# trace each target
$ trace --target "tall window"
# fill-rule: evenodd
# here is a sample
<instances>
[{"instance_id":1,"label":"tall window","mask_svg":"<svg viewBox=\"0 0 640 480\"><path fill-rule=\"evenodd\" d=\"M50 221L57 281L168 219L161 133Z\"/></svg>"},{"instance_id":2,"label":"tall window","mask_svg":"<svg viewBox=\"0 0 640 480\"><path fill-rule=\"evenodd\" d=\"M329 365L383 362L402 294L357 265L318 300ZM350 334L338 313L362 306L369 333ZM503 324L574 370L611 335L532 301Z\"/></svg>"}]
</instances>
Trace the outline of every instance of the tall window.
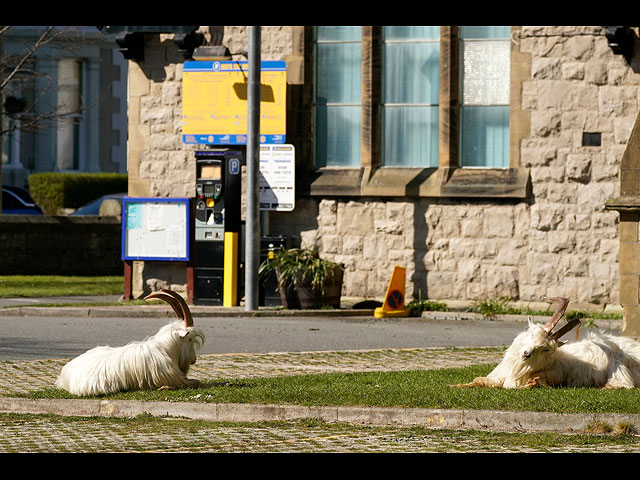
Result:
<instances>
[{"instance_id":1,"label":"tall window","mask_svg":"<svg viewBox=\"0 0 640 480\"><path fill-rule=\"evenodd\" d=\"M333 166L360 167L361 101L361 26L318 26L315 30L315 87L314 104L315 148L315 163L317 167Z\"/></svg>"},{"instance_id":2,"label":"tall window","mask_svg":"<svg viewBox=\"0 0 640 480\"><path fill-rule=\"evenodd\" d=\"M82 63L74 59L61 59L58 63L58 90L57 105L58 109L57 130L57 165L59 170L78 170L80 166L80 151L81 145L80 141L82 96Z\"/></svg>"},{"instance_id":3,"label":"tall window","mask_svg":"<svg viewBox=\"0 0 640 480\"><path fill-rule=\"evenodd\" d=\"M509 124L510 26L462 26L460 30L460 57L461 99L459 135L460 141L460 167L490 167L505 168L509 166Z\"/></svg>"},{"instance_id":4,"label":"tall window","mask_svg":"<svg viewBox=\"0 0 640 480\"><path fill-rule=\"evenodd\" d=\"M511 26L468 26L452 27L426 26L373 26L369 27L317 26L315 30L314 128L315 138L315 166L359 167L368 161L374 166L431 168L438 167L440 161L456 167L509 168L509 127L511 56ZM448 150L439 153L440 141ZM448 104L441 109L441 99ZM361 161L361 144L365 157Z\"/></svg>"},{"instance_id":5,"label":"tall window","mask_svg":"<svg viewBox=\"0 0 640 480\"><path fill-rule=\"evenodd\" d=\"M383 83L382 90L383 112L383 150L382 165L387 166L403 166L436 167L438 163L438 121L440 54L439 42L441 29L437 26L384 26L383 31Z\"/></svg>"}]
</instances>

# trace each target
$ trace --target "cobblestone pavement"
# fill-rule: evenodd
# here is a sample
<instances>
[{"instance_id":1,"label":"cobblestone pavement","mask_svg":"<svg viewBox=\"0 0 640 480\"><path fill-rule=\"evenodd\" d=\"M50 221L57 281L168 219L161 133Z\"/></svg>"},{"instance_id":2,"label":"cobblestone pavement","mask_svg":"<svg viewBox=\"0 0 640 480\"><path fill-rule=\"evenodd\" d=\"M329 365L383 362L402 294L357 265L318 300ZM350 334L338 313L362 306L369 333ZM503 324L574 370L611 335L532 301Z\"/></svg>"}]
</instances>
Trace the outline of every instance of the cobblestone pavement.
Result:
<instances>
[{"instance_id":1,"label":"cobblestone pavement","mask_svg":"<svg viewBox=\"0 0 640 480\"><path fill-rule=\"evenodd\" d=\"M0 415L0 453L13 452L339 452L514 452L541 451L574 452L621 452L640 451L640 442L633 437L622 443L616 441L585 439L579 436L557 435L563 440L551 447L532 447L525 436L516 434L429 429L425 427L397 427L333 424L310 420L240 424L145 416L132 418L73 417L5 413ZM198 379L268 376L315 373L440 368L498 362L503 350L491 348L472 349L396 349L392 350L210 355L200 356L190 375ZM52 386L66 359L59 360L13 361L0 362L0 395L30 391Z\"/></svg>"},{"instance_id":2,"label":"cobblestone pavement","mask_svg":"<svg viewBox=\"0 0 640 480\"><path fill-rule=\"evenodd\" d=\"M539 452L576 453L616 453L640 451L637 439L627 439L626 443L617 444L604 438L557 434L555 440L542 447L535 446L522 434L434 430L423 428L403 428L305 422L288 422L253 424L222 424L176 419L143 418L129 419L77 418L21 415L14 417L0 413L0 453L7 453L174 453L178 452L205 453L221 452L228 453L459 453L482 452L507 453Z\"/></svg>"},{"instance_id":3,"label":"cobblestone pavement","mask_svg":"<svg viewBox=\"0 0 640 480\"><path fill-rule=\"evenodd\" d=\"M301 374L390 370L404 370L454 367L482 363L491 363L498 362L504 352L500 349L491 348L463 349L436 348L432 349L397 349L361 351L295 352L252 354L216 354L199 356L196 364L190 369L189 376L201 380L215 378L257 377ZM69 359L48 359L29 361L0 361L0 395L5 395L9 392L26 392L52 386L62 367Z\"/></svg>"}]
</instances>

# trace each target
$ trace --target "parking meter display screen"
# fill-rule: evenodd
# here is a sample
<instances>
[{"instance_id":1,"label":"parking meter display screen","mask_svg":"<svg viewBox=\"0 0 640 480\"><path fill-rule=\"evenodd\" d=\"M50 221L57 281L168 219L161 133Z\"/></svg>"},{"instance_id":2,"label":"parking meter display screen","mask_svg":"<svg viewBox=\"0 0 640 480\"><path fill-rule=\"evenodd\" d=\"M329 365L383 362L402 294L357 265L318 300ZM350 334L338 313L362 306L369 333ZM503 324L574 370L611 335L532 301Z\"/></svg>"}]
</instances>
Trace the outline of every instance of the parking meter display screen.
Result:
<instances>
[{"instance_id":1,"label":"parking meter display screen","mask_svg":"<svg viewBox=\"0 0 640 480\"><path fill-rule=\"evenodd\" d=\"M221 165L202 165L200 172L200 178L207 179L221 180Z\"/></svg>"}]
</instances>

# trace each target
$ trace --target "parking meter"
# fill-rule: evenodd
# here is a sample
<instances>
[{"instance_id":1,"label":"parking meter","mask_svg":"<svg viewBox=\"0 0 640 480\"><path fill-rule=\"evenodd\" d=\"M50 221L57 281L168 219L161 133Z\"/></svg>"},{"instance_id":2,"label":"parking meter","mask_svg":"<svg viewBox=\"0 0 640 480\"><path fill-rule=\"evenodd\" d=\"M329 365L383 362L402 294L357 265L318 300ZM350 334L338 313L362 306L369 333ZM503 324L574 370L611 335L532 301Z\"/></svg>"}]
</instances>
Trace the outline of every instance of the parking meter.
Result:
<instances>
[{"instance_id":1,"label":"parking meter","mask_svg":"<svg viewBox=\"0 0 640 480\"><path fill-rule=\"evenodd\" d=\"M237 306L239 282L239 236L241 225L241 194L242 182L241 167L244 162L244 151L222 149L218 150L205 150L196 152L196 184L194 239L194 303L230 306Z\"/></svg>"}]
</instances>

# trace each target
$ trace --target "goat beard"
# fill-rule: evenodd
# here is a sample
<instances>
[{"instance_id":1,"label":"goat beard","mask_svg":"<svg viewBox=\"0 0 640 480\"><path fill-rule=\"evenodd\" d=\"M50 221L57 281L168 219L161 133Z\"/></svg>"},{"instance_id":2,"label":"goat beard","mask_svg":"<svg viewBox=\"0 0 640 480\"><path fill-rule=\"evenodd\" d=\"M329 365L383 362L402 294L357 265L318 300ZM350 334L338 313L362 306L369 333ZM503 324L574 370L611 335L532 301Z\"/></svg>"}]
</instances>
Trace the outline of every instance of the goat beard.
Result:
<instances>
[{"instance_id":1,"label":"goat beard","mask_svg":"<svg viewBox=\"0 0 640 480\"><path fill-rule=\"evenodd\" d=\"M506 352L503 362L488 376L495 378L509 379L518 387L530 385L533 380L537 378L540 383L545 383L540 377L544 371L548 370L553 362L553 355L544 355L542 356L534 354L530 359L522 359L518 351Z\"/></svg>"}]
</instances>

